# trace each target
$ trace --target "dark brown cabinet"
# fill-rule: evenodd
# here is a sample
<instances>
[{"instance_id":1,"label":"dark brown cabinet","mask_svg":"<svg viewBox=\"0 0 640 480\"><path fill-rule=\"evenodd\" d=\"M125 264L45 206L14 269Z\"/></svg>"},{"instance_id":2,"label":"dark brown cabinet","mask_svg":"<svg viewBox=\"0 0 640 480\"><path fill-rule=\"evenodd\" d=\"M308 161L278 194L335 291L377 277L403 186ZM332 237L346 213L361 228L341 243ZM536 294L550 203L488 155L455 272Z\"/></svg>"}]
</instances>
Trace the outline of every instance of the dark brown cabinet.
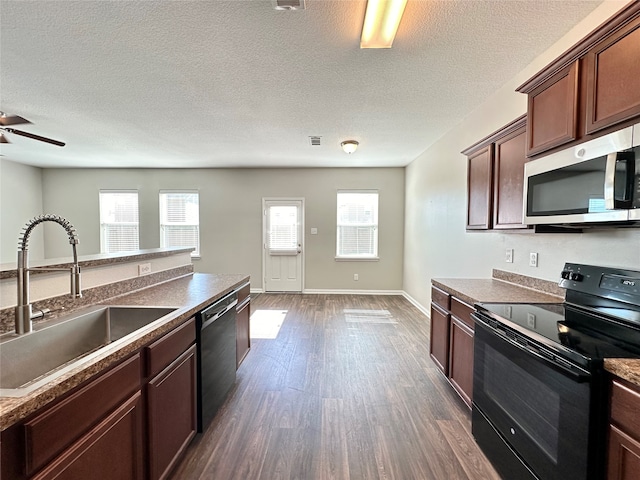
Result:
<instances>
[{"instance_id":1,"label":"dark brown cabinet","mask_svg":"<svg viewBox=\"0 0 640 480\"><path fill-rule=\"evenodd\" d=\"M141 394L138 392L90 431L71 446L45 468L42 472L35 476L33 480L81 480L85 479L108 480L114 479L131 480L143 480L143 450L141 421L142 415Z\"/></svg>"},{"instance_id":2,"label":"dark brown cabinet","mask_svg":"<svg viewBox=\"0 0 640 480\"><path fill-rule=\"evenodd\" d=\"M571 141L577 139L578 111L578 77L579 61L575 62L532 91L528 95L527 124L527 142L526 155L531 156Z\"/></svg>"},{"instance_id":3,"label":"dark brown cabinet","mask_svg":"<svg viewBox=\"0 0 640 480\"><path fill-rule=\"evenodd\" d=\"M627 6L516 90L528 95L527 122L527 156L532 157L552 150L586 141L632 123L640 117L640 20L640 2L630 2Z\"/></svg>"},{"instance_id":4,"label":"dark brown cabinet","mask_svg":"<svg viewBox=\"0 0 640 480\"><path fill-rule=\"evenodd\" d=\"M249 352L250 348L250 285L246 284L238 289L238 303L236 309L236 367L239 367L241 363Z\"/></svg>"},{"instance_id":5,"label":"dark brown cabinet","mask_svg":"<svg viewBox=\"0 0 640 480\"><path fill-rule=\"evenodd\" d=\"M132 353L118 364L103 372L52 404L43 408L23 421L4 430L1 435L1 476L3 480L52 479L110 479L137 480L166 478L196 432L196 395L197 387L195 333L195 320L191 318L148 345Z\"/></svg>"},{"instance_id":6,"label":"dark brown cabinet","mask_svg":"<svg viewBox=\"0 0 640 480\"><path fill-rule=\"evenodd\" d=\"M640 18L637 19L606 39L596 45L585 57L585 73L587 80L586 103L586 133L592 133L634 117L640 116Z\"/></svg>"},{"instance_id":7,"label":"dark brown cabinet","mask_svg":"<svg viewBox=\"0 0 640 480\"><path fill-rule=\"evenodd\" d=\"M517 229L528 228L522 223L523 199L524 165L527 159L525 151L526 135L526 117L524 115L461 152L468 157L467 202L467 230L508 229Z\"/></svg>"},{"instance_id":8,"label":"dark brown cabinet","mask_svg":"<svg viewBox=\"0 0 640 480\"><path fill-rule=\"evenodd\" d=\"M430 356L431 358L444 375L448 375L449 343L450 318L449 313L432 303L431 308L430 341Z\"/></svg>"},{"instance_id":9,"label":"dark brown cabinet","mask_svg":"<svg viewBox=\"0 0 640 480\"><path fill-rule=\"evenodd\" d=\"M447 378L449 382L466 404L470 407L472 399L473 369L473 349L474 325L471 314L475 309L461 300L432 285L432 297L430 327L430 356L438 368Z\"/></svg>"},{"instance_id":10,"label":"dark brown cabinet","mask_svg":"<svg viewBox=\"0 0 640 480\"><path fill-rule=\"evenodd\" d=\"M493 229L512 229L527 228L523 223L523 198L524 176L524 165L527 159L525 151L526 135L526 130L524 126L499 139L495 143L494 186L493 219Z\"/></svg>"},{"instance_id":11,"label":"dark brown cabinet","mask_svg":"<svg viewBox=\"0 0 640 480\"><path fill-rule=\"evenodd\" d=\"M640 416L638 412L640 408L640 388L621 380L612 380L611 395L611 423L609 433L608 466L607 480L628 480L637 479L640 471Z\"/></svg>"},{"instance_id":12,"label":"dark brown cabinet","mask_svg":"<svg viewBox=\"0 0 640 480\"><path fill-rule=\"evenodd\" d=\"M467 207L467 229L491 229L492 188L493 166L493 145L488 145L474 152L468 156Z\"/></svg>"},{"instance_id":13,"label":"dark brown cabinet","mask_svg":"<svg viewBox=\"0 0 640 480\"><path fill-rule=\"evenodd\" d=\"M192 345L189 349L159 374L150 381L147 387L149 430L149 479L154 480L166 478L196 433L197 412L196 407L196 346Z\"/></svg>"},{"instance_id":14,"label":"dark brown cabinet","mask_svg":"<svg viewBox=\"0 0 640 480\"><path fill-rule=\"evenodd\" d=\"M163 337L145 348L148 369L147 402L149 469L149 479L154 480L166 478L196 433L197 413L196 394L197 388L195 320L192 318Z\"/></svg>"}]
</instances>

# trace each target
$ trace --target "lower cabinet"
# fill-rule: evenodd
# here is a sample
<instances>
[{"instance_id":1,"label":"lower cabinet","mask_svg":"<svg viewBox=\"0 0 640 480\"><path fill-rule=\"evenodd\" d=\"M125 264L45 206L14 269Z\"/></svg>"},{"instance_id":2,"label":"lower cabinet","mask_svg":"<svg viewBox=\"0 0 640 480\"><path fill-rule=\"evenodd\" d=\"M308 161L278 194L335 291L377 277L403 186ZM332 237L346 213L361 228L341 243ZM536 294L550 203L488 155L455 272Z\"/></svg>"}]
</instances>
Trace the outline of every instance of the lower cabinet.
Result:
<instances>
[{"instance_id":1,"label":"lower cabinet","mask_svg":"<svg viewBox=\"0 0 640 480\"><path fill-rule=\"evenodd\" d=\"M449 382L467 405L471 408L473 380L473 352L474 324L471 314L474 310L472 306L432 285L431 323L430 332L430 356L439 369L447 378Z\"/></svg>"},{"instance_id":2,"label":"lower cabinet","mask_svg":"<svg viewBox=\"0 0 640 480\"><path fill-rule=\"evenodd\" d=\"M149 443L149 478L153 480L166 478L196 433L197 412L196 407L196 346L192 345L189 349L159 374L150 381L147 388Z\"/></svg>"},{"instance_id":3,"label":"lower cabinet","mask_svg":"<svg viewBox=\"0 0 640 480\"><path fill-rule=\"evenodd\" d=\"M607 480L636 480L640 471L640 416L638 412L640 408L640 388L623 381L613 380L611 391L611 422L609 432L608 465Z\"/></svg>"},{"instance_id":4,"label":"lower cabinet","mask_svg":"<svg viewBox=\"0 0 640 480\"><path fill-rule=\"evenodd\" d=\"M126 480L143 480L143 470L142 415L142 404L140 391L138 392L88 433L82 437L42 471L33 478L37 480L54 479L61 480L65 479L74 480L86 479L105 480L117 479Z\"/></svg>"},{"instance_id":5,"label":"lower cabinet","mask_svg":"<svg viewBox=\"0 0 640 480\"><path fill-rule=\"evenodd\" d=\"M196 396L197 386L196 367L195 322L192 318L98 376L54 404L43 408L23 421L1 432L0 467L2 480L53 479L62 480L111 479L126 480L163 479L167 477L196 432Z\"/></svg>"},{"instance_id":6,"label":"lower cabinet","mask_svg":"<svg viewBox=\"0 0 640 480\"><path fill-rule=\"evenodd\" d=\"M236 309L236 367L239 367L241 363L249 352L250 348L250 285L248 283L238 289L238 303Z\"/></svg>"}]
</instances>

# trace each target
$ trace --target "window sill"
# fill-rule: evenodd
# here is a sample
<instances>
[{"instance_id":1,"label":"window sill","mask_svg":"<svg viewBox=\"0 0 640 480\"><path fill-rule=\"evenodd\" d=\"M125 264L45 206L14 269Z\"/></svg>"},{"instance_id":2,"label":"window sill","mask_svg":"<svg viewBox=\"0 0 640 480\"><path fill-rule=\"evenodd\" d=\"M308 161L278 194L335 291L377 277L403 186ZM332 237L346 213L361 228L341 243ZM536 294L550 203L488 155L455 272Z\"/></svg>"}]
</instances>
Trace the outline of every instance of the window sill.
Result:
<instances>
[{"instance_id":1,"label":"window sill","mask_svg":"<svg viewBox=\"0 0 640 480\"><path fill-rule=\"evenodd\" d=\"M355 262L375 262L379 261L379 257L347 257L343 256L337 257L336 255L335 260L335 261L342 262L340 261Z\"/></svg>"}]
</instances>

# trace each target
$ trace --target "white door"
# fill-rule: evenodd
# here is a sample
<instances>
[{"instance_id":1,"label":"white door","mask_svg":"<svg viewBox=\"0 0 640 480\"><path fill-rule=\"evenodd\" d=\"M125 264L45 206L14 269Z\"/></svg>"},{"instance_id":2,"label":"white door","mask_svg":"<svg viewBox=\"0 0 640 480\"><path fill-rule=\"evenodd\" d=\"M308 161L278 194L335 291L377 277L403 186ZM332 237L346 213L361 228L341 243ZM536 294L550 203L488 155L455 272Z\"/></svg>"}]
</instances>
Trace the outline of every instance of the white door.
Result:
<instances>
[{"instance_id":1,"label":"white door","mask_svg":"<svg viewBox=\"0 0 640 480\"><path fill-rule=\"evenodd\" d=\"M303 211L304 203L302 199L263 199L263 207L264 217L263 222L264 241L263 245L264 287L265 292L302 292L303 264Z\"/></svg>"}]
</instances>

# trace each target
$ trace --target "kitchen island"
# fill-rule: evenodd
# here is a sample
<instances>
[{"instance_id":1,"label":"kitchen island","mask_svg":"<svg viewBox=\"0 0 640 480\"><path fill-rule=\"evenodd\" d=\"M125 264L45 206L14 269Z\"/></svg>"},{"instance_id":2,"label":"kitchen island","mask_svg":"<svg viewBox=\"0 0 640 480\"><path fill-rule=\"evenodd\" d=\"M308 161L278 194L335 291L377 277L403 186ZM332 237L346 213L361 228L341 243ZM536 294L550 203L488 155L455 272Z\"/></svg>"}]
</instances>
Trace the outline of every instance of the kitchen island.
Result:
<instances>
[{"instance_id":1,"label":"kitchen island","mask_svg":"<svg viewBox=\"0 0 640 480\"><path fill-rule=\"evenodd\" d=\"M0 430L4 430L27 417L39 409L59 398L118 362L143 346L148 344L192 317L199 311L218 299L248 282L249 276L241 274L205 274L196 273L100 302L101 304L176 307L176 311L160 320L156 321L126 337L126 342L117 342L113 345L108 345L101 350L99 355L86 362L80 361L77 367L31 393L19 398L0 397Z\"/></svg>"}]
</instances>

